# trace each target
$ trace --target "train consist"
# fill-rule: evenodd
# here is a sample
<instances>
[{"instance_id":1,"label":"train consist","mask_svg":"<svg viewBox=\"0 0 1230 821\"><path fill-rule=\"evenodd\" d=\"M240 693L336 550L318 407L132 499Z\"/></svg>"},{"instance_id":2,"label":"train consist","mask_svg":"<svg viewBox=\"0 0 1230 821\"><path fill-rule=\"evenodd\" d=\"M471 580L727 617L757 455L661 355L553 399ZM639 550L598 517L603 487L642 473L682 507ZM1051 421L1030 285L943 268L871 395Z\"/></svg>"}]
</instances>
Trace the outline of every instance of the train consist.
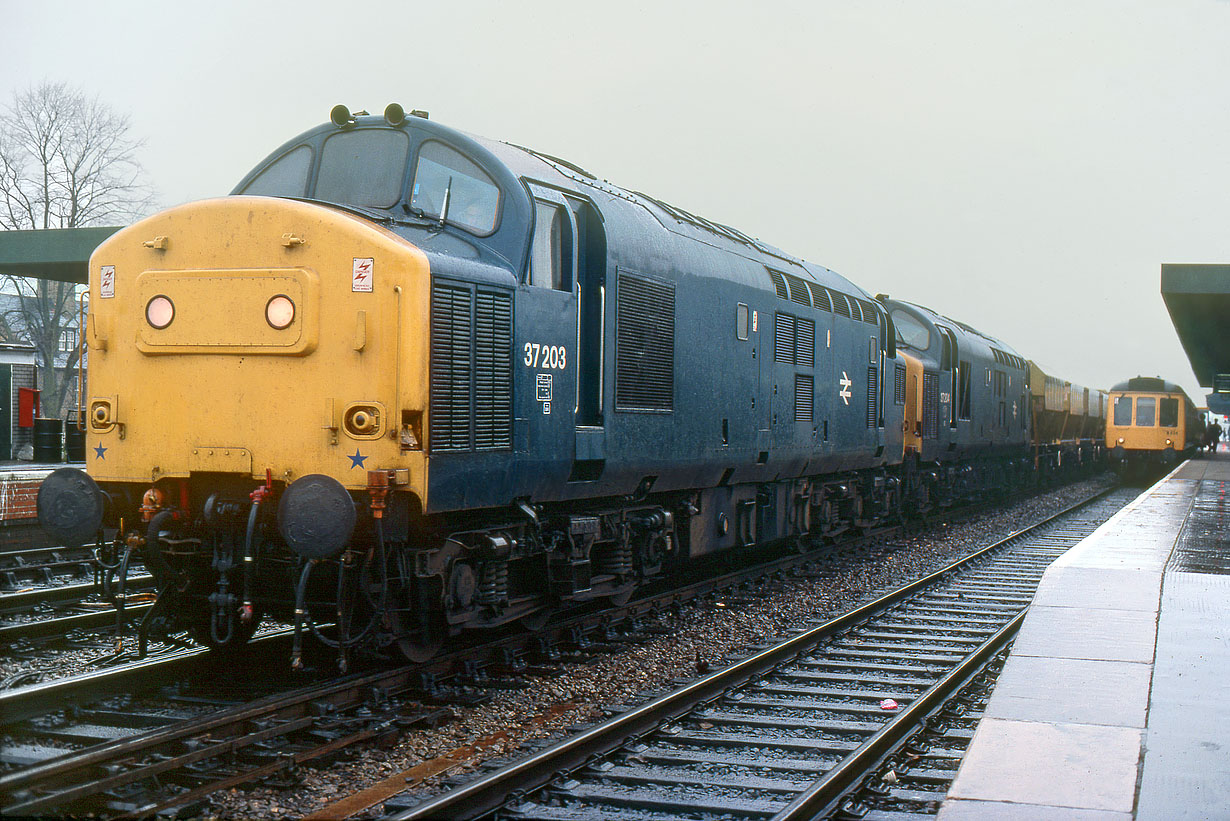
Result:
<instances>
[{"instance_id":1,"label":"train consist","mask_svg":"<svg viewBox=\"0 0 1230 821\"><path fill-rule=\"evenodd\" d=\"M429 658L452 636L518 622L533 629L558 609L597 599L626 600L642 582L699 555L772 542L819 543L842 532L1034 482L1040 475L1094 463L1101 452L1102 395L1048 376L1008 345L919 305L870 294L836 273L645 195L616 187L569 163L532 150L463 134L393 105L380 117L335 108L330 122L288 141L246 177L230 196L177 207L137 223L102 244L90 262L88 472L61 469L43 484L38 510L45 527L64 542L93 542L103 523L116 529L115 548L142 556L161 586L151 623L189 630L210 646L241 644L267 615L339 647L394 647L411 660Z\"/></svg>"},{"instance_id":2,"label":"train consist","mask_svg":"<svg viewBox=\"0 0 1230 821\"><path fill-rule=\"evenodd\" d=\"M1114 385L1110 392L1111 410L1106 419L1105 444L1111 462L1121 474L1147 474L1161 468L1170 468L1183 459L1194 456L1203 443L1204 421L1193 403L1179 385L1154 377L1139 376Z\"/></svg>"}]
</instances>

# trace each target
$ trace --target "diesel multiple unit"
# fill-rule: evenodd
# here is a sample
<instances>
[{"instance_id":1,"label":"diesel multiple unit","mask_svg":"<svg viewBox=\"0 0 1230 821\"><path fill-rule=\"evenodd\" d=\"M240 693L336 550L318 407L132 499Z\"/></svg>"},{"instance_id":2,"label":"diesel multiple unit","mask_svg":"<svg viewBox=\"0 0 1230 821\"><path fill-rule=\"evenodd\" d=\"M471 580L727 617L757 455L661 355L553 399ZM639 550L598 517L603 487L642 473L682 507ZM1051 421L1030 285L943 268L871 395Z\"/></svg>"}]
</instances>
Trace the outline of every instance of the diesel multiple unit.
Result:
<instances>
[{"instance_id":1,"label":"diesel multiple unit","mask_svg":"<svg viewBox=\"0 0 1230 821\"><path fill-rule=\"evenodd\" d=\"M1183 389L1176 384L1159 378L1139 376L1114 385L1109 394L1110 408L1105 421L1105 446L1112 462L1121 472L1151 468L1170 467L1195 454L1202 444L1204 425L1201 415Z\"/></svg>"}]
</instances>

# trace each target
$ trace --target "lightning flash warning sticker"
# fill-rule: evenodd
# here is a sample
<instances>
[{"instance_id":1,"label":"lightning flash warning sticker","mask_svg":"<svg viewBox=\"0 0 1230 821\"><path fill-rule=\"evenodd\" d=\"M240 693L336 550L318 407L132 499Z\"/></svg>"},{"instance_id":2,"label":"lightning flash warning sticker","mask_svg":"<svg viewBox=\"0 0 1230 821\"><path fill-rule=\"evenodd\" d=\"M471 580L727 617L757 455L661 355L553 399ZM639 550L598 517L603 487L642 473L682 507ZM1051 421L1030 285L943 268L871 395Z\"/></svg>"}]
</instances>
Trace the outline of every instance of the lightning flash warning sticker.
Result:
<instances>
[{"instance_id":1,"label":"lightning flash warning sticker","mask_svg":"<svg viewBox=\"0 0 1230 821\"><path fill-rule=\"evenodd\" d=\"M100 273L100 298L114 298L115 276L115 267L112 265L101 266Z\"/></svg>"},{"instance_id":2,"label":"lightning flash warning sticker","mask_svg":"<svg viewBox=\"0 0 1230 821\"><path fill-rule=\"evenodd\" d=\"M353 258L352 292L373 292L374 258Z\"/></svg>"}]
</instances>

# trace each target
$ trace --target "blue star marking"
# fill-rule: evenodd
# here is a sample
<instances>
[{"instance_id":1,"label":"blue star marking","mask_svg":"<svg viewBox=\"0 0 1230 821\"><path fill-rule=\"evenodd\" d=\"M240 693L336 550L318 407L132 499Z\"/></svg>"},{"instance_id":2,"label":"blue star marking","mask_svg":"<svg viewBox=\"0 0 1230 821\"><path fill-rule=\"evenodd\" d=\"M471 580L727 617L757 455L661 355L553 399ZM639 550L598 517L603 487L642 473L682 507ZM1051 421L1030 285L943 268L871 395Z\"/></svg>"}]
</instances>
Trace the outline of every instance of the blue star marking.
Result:
<instances>
[{"instance_id":1,"label":"blue star marking","mask_svg":"<svg viewBox=\"0 0 1230 821\"><path fill-rule=\"evenodd\" d=\"M356 447L356 454L347 456L352 462L351 468L360 467L364 467L364 462L368 457L362 455Z\"/></svg>"},{"instance_id":2,"label":"blue star marking","mask_svg":"<svg viewBox=\"0 0 1230 821\"><path fill-rule=\"evenodd\" d=\"M96 454L96 458L101 459L105 459L105 453L107 449L104 446L100 445L94 448Z\"/></svg>"}]
</instances>

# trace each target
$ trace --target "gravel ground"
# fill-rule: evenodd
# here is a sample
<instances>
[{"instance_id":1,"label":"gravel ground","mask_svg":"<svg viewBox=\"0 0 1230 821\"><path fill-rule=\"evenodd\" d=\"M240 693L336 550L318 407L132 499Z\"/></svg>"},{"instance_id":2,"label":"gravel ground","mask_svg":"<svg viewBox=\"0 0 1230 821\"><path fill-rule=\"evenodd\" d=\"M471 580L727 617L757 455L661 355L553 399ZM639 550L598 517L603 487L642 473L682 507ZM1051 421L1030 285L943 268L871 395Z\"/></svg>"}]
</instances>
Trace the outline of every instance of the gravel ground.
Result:
<instances>
[{"instance_id":1,"label":"gravel ground","mask_svg":"<svg viewBox=\"0 0 1230 821\"><path fill-rule=\"evenodd\" d=\"M298 786L289 790L262 786L215 795L201 811L215 818L299 817L384 779L468 745L479 744L484 750L466 761L467 768L561 736L571 727L603 718L602 706L644 702L680 679L696 678L699 666L720 666L724 658L806 626L812 620L831 617L997 540L1112 484L1109 478L1081 482L1013 505L1002 511L908 540L903 546L875 561L835 574L823 589L802 581L781 582L765 599L726 608L713 601L687 605L664 622L673 631L668 635L583 664L568 665L561 677L536 679L529 689L500 693L488 703L472 709L457 709L457 719L436 729L407 732L390 750L363 749L348 759L319 769L306 768L297 773ZM378 817L380 805L360 817Z\"/></svg>"}]
</instances>

